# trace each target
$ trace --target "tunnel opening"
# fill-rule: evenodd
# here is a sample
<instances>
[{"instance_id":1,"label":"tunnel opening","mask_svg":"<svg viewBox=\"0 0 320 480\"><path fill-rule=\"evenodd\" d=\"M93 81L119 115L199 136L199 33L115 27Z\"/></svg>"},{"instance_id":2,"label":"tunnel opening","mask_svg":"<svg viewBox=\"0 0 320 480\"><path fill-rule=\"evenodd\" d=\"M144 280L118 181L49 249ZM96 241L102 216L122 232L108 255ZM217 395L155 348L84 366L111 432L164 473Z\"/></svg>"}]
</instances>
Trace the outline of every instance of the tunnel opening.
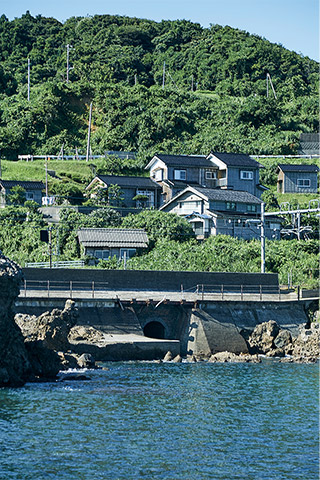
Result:
<instances>
[{"instance_id":1,"label":"tunnel opening","mask_svg":"<svg viewBox=\"0 0 320 480\"><path fill-rule=\"evenodd\" d=\"M161 323L156 321L152 321L145 325L144 330L144 335L147 337L151 338L164 339L165 337L165 328Z\"/></svg>"}]
</instances>

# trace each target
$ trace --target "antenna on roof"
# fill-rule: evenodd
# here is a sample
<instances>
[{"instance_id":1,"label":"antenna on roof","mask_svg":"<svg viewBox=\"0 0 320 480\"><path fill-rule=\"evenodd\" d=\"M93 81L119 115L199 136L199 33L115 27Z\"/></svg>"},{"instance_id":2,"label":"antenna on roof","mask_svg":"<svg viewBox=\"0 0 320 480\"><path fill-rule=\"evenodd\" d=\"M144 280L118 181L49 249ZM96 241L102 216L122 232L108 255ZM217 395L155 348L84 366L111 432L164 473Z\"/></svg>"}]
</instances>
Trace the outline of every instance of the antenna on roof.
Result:
<instances>
[{"instance_id":1,"label":"antenna on roof","mask_svg":"<svg viewBox=\"0 0 320 480\"><path fill-rule=\"evenodd\" d=\"M266 76L267 92L267 99L269 96L269 81L271 86L275 99L277 99L277 96L272 82L270 74L267 72Z\"/></svg>"}]
</instances>

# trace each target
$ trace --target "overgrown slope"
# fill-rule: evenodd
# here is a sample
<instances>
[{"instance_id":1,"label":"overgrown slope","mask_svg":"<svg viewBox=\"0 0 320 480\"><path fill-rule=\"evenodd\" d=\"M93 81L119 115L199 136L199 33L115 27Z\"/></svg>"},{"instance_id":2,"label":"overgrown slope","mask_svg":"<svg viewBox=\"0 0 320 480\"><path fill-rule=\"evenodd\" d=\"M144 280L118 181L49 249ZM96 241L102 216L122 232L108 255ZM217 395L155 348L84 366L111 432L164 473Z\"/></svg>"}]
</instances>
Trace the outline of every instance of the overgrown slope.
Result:
<instances>
[{"instance_id":1,"label":"overgrown slope","mask_svg":"<svg viewBox=\"0 0 320 480\"><path fill-rule=\"evenodd\" d=\"M28 13L10 22L4 15L0 19L0 148L2 155L14 160L21 153L58 154L63 144L66 152L85 152L89 103L93 101L92 151L96 154L109 150L138 150L141 162L156 151L171 153L208 153L209 149L253 153L296 153L300 132L318 132L318 63L242 30L214 25L208 29L184 20L155 22L142 19L105 15L90 17L72 17L63 24L52 18L33 17ZM278 98L266 95L266 73L270 75ZM31 62L31 82L30 101L27 100L27 57ZM71 68L69 72L70 82L66 82L66 44L71 44L69 58ZM166 65L165 86L162 90L164 61Z\"/></svg>"}]
</instances>

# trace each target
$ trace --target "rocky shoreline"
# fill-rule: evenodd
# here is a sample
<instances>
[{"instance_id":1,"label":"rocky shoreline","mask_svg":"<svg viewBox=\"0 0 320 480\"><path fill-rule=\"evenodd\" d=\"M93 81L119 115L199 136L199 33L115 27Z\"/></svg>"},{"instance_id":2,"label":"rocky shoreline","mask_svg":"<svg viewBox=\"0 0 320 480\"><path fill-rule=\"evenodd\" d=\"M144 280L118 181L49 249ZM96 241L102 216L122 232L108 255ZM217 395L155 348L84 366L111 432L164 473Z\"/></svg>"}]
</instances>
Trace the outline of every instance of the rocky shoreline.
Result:
<instances>
[{"instance_id":1,"label":"rocky shoreline","mask_svg":"<svg viewBox=\"0 0 320 480\"><path fill-rule=\"evenodd\" d=\"M0 358L0 387L7 386L21 386L26 382L33 382L57 379L58 372L62 370L88 368L97 368L99 363L94 360L101 357L101 353L107 346L104 332L89 326L77 325L78 312L74 300L67 300L63 309L54 309L50 312L46 312L38 317L22 314L15 315L13 310L14 302L19 293L19 286L22 280L22 275L20 267L0 253L0 350L2 354ZM193 362L206 361L212 363L224 363L228 362L239 363L260 363L263 357L277 359L281 362L315 363L319 358L319 343L320 335L319 322L313 322L309 325L301 325L298 336L294 338L288 330L281 329L275 321L271 320L256 326L252 332L244 336L248 352L237 354L230 352L213 352L209 355L193 355L183 359L179 355L173 356L169 351L163 359L158 361L178 363L184 361ZM77 352L79 344L88 351Z\"/></svg>"}]
</instances>

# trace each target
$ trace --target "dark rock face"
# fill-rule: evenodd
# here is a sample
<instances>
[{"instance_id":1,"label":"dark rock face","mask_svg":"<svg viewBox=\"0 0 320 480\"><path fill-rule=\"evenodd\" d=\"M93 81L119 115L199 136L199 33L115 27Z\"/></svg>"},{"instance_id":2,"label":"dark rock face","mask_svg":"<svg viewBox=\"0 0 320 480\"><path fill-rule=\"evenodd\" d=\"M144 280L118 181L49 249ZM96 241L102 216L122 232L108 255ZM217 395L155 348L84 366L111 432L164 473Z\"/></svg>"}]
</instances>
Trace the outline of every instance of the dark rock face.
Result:
<instances>
[{"instance_id":1,"label":"dark rock face","mask_svg":"<svg viewBox=\"0 0 320 480\"><path fill-rule=\"evenodd\" d=\"M15 263L7 258L0 251L0 353L0 387L7 386L22 386L31 374L31 367L26 349L24 344L24 340L20 330L14 322L13 305L16 298L19 294L19 287L22 280L22 273L20 267Z\"/></svg>"}]
</instances>

